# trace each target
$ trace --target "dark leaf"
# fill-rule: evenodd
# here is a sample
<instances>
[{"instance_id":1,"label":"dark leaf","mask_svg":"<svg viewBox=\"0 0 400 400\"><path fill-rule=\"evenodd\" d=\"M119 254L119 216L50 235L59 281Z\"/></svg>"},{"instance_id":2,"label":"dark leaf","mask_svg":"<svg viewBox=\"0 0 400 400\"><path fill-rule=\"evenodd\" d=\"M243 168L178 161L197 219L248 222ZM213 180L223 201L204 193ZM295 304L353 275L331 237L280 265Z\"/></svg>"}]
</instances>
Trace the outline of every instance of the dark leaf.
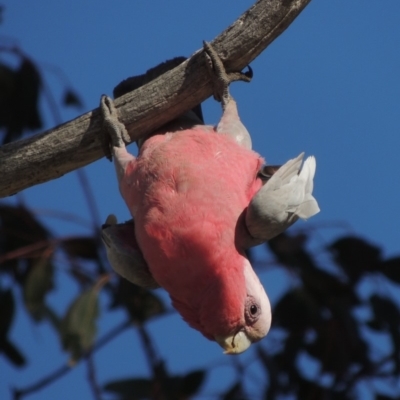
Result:
<instances>
[{"instance_id":1,"label":"dark leaf","mask_svg":"<svg viewBox=\"0 0 400 400\"><path fill-rule=\"evenodd\" d=\"M331 389L323 387L312 381L305 379L301 378L298 382L298 387L296 393L297 399L307 399L330 400L351 400L354 398L350 392L346 391L335 391Z\"/></svg>"},{"instance_id":2,"label":"dark leaf","mask_svg":"<svg viewBox=\"0 0 400 400\"><path fill-rule=\"evenodd\" d=\"M128 400L135 400L150 399L154 393L160 390L159 381L142 378L134 378L132 379L127 379L110 382L105 385L103 389L106 391L113 392L119 395L121 399ZM165 378L164 394L168 393L167 398L184 400L196 394L200 388L205 376L205 371L194 371L184 376L177 376Z\"/></svg>"},{"instance_id":3,"label":"dark leaf","mask_svg":"<svg viewBox=\"0 0 400 400\"><path fill-rule=\"evenodd\" d=\"M299 377L299 372L297 368L298 355L304 349L305 345L304 335L295 331L291 331L289 335L284 342L283 349L275 355L269 358L269 365L273 366L274 370L275 378L280 381L282 377L286 377L285 381L288 386L290 386L290 382L296 382ZM281 388L285 385L281 384Z\"/></svg>"},{"instance_id":4,"label":"dark leaf","mask_svg":"<svg viewBox=\"0 0 400 400\"><path fill-rule=\"evenodd\" d=\"M288 267L304 269L315 269L316 267L313 259L309 253L305 250L304 245L307 239L305 235L301 234L294 236L290 236L285 233L283 233L267 242L269 248L277 258L278 262Z\"/></svg>"},{"instance_id":5,"label":"dark leaf","mask_svg":"<svg viewBox=\"0 0 400 400\"><path fill-rule=\"evenodd\" d=\"M237 382L224 393L220 398L222 400L244 400L249 399L247 398L249 397L245 396L241 382Z\"/></svg>"},{"instance_id":6,"label":"dark leaf","mask_svg":"<svg viewBox=\"0 0 400 400\"><path fill-rule=\"evenodd\" d=\"M400 312L396 305L390 300L381 296L377 295L372 295L369 300L374 314L374 317L372 325L383 328L387 330L391 329L391 327L395 328L400 326Z\"/></svg>"},{"instance_id":7,"label":"dark leaf","mask_svg":"<svg viewBox=\"0 0 400 400\"><path fill-rule=\"evenodd\" d=\"M373 319L371 320L369 320L366 324L368 327L376 331L385 331L387 327L386 328L386 324L381 321L380 321Z\"/></svg>"},{"instance_id":8,"label":"dark leaf","mask_svg":"<svg viewBox=\"0 0 400 400\"><path fill-rule=\"evenodd\" d=\"M6 247L7 252L22 246L31 244L48 238L49 234L48 230L37 219L31 211L23 206L11 206L2 204L4 205L0 205L1 233L4 236L9 236L13 238L21 240L17 245Z\"/></svg>"},{"instance_id":9,"label":"dark leaf","mask_svg":"<svg viewBox=\"0 0 400 400\"><path fill-rule=\"evenodd\" d=\"M153 317L164 314L166 310L163 303L155 294L148 290L135 285L123 278L118 276L118 288L114 292L114 299L111 308L114 308L122 306L129 312L131 319L135 322L142 323Z\"/></svg>"},{"instance_id":10,"label":"dark leaf","mask_svg":"<svg viewBox=\"0 0 400 400\"><path fill-rule=\"evenodd\" d=\"M206 372L202 370L198 370L187 374L182 379L179 392L180 392L183 398L187 398L187 397L195 395L199 390L206 376Z\"/></svg>"},{"instance_id":11,"label":"dark leaf","mask_svg":"<svg viewBox=\"0 0 400 400\"><path fill-rule=\"evenodd\" d=\"M137 378L133 379L126 379L114 381L108 383L104 385L103 390L105 391L112 392L120 396L120 400L142 400L151 398L152 388L153 384L152 380L143 378Z\"/></svg>"},{"instance_id":12,"label":"dark leaf","mask_svg":"<svg viewBox=\"0 0 400 400\"><path fill-rule=\"evenodd\" d=\"M12 82L12 90L2 95L2 101L6 106L5 110L1 113L0 126L4 126L6 130L6 134L3 139L3 144L19 139L22 134L25 130L33 130L40 129L42 125L41 117L39 111L39 97L41 86L41 77L38 70L32 61L25 57L22 60L20 67L14 71Z\"/></svg>"},{"instance_id":13,"label":"dark leaf","mask_svg":"<svg viewBox=\"0 0 400 400\"><path fill-rule=\"evenodd\" d=\"M6 134L10 126L14 117L14 106L15 100L14 100L16 88L17 72L4 64L0 63L0 129L5 128ZM2 143L6 142L3 137Z\"/></svg>"},{"instance_id":14,"label":"dark leaf","mask_svg":"<svg viewBox=\"0 0 400 400\"><path fill-rule=\"evenodd\" d=\"M75 237L67 239L62 241L62 246L64 250L70 257L75 258L80 258L88 260L92 260L97 261L98 259L98 241L93 237Z\"/></svg>"},{"instance_id":15,"label":"dark leaf","mask_svg":"<svg viewBox=\"0 0 400 400\"><path fill-rule=\"evenodd\" d=\"M273 358L269 356L265 350L261 346L257 346L257 351L258 357L262 364L265 369L266 374L268 377L269 382L264 391L265 391L264 398L268 400L276 398L277 393L279 393L281 385L279 381L279 370L275 364Z\"/></svg>"},{"instance_id":16,"label":"dark leaf","mask_svg":"<svg viewBox=\"0 0 400 400\"><path fill-rule=\"evenodd\" d=\"M370 363L368 357L368 348L364 341L360 335L356 321L352 321L348 316L340 319L336 318L331 318L317 328L315 340L306 345L307 352L321 362L323 371L331 372L340 379L344 379L354 365L358 365L368 369Z\"/></svg>"},{"instance_id":17,"label":"dark leaf","mask_svg":"<svg viewBox=\"0 0 400 400\"><path fill-rule=\"evenodd\" d=\"M5 338L7 335L13 319L14 315L15 304L13 294L10 289L4 290L0 290L0 338Z\"/></svg>"},{"instance_id":18,"label":"dark leaf","mask_svg":"<svg viewBox=\"0 0 400 400\"><path fill-rule=\"evenodd\" d=\"M90 349L94 342L97 330L96 322L99 312L98 297L99 291L108 279L102 278L89 289L80 294L72 303L60 325L60 330L62 343L65 350L71 353L71 358L72 362L78 360L84 353Z\"/></svg>"},{"instance_id":19,"label":"dark leaf","mask_svg":"<svg viewBox=\"0 0 400 400\"><path fill-rule=\"evenodd\" d=\"M81 100L77 93L71 89L67 89L64 94L63 97L63 104L66 106L72 106L77 108L80 109L83 107L82 101Z\"/></svg>"},{"instance_id":20,"label":"dark leaf","mask_svg":"<svg viewBox=\"0 0 400 400\"><path fill-rule=\"evenodd\" d=\"M322 320L322 311L321 307L315 299L307 292L302 288L296 288L285 294L275 306L273 314L274 316L273 323L292 331L302 332L308 328L318 326Z\"/></svg>"},{"instance_id":21,"label":"dark leaf","mask_svg":"<svg viewBox=\"0 0 400 400\"><path fill-rule=\"evenodd\" d=\"M356 237L345 237L336 241L328 247L333 254L335 261L347 275L352 282L357 282L362 275L366 272L374 271L377 269L381 259L381 250L376 246L371 245L364 240Z\"/></svg>"},{"instance_id":22,"label":"dark leaf","mask_svg":"<svg viewBox=\"0 0 400 400\"><path fill-rule=\"evenodd\" d=\"M30 269L25 280L23 290L24 302L27 309L35 321L39 321L46 315L47 315L45 303L45 297L48 292L53 289L53 266L50 259L45 257L36 260L36 261Z\"/></svg>"},{"instance_id":23,"label":"dark leaf","mask_svg":"<svg viewBox=\"0 0 400 400\"><path fill-rule=\"evenodd\" d=\"M6 271L12 274L19 283L23 283L27 273L37 258L41 258L43 254L43 250L49 246L48 242L50 234L28 209L22 206L12 207L14 206L0 205L0 254L4 256L8 253L21 253L12 258L4 261L1 265L1 271Z\"/></svg>"},{"instance_id":24,"label":"dark leaf","mask_svg":"<svg viewBox=\"0 0 400 400\"><path fill-rule=\"evenodd\" d=\"M298 383L298 388L296 392L298 398L301 399L308 399L313 398L323 400L324 396L325 389L314 382L304 379L299 379Z\"/></svg>"},{"instance_id":25,"label":"dark leaf","mask_svg":"<svg viewBox=\"0 0 400 400\"><path fill-rule=\"evenodd\" d=\"M387 331L391 339L393 346L393 350L392 352L394 364L394 372L397 376L400 372L400 337L399 333L400 321L400 312L396 305L390 300L374 294L370 299L371 306L375 317L370 321L369 326L375 326L379 327L383 330Z\"/></svg>"},{"instance_id":26,"label":"dark leaf","mask_svg":"<svg viewBox=\"0 0 400 400\"><path fill-rule=\"evenodd\" d=\"M83 269L81 264L80 263L72 262L70 266L69 272L74 279L82 288L86 288L92 284L93 282L93 274L89 272L84 268Z\"/></svg>"},{"instance_id":27,"label":"dark leaf","mask_svg":"<svg viewBox=\"0 0 400 400\"><path fill-rule=\"evenodd\" d=\"M396 283L400 283L400 257L396 257L385 261L380 264L380 266L379 270L384 274L391 280Z\"/></svg>"},{"instance_id":28,"label":"dark leaf","mask_svg":"<svg viewBox=\"0 0 400 400\"><path fill-rule=\"evenodd\" d=\"M12 69L8 66L0 62L0 129L8 126L10 107L10 100L14 94L16 83L16 71Z\"/></svg>"},{"instance_id":29,"label":"dark leaf","mask_svg":"<svg viewBox=\"0 0 400 400\"><path fill-rule=\"evenodd\" d=\"M320 269L310 270L302 270L300 276L303 282L305 290L309 292L320 304L330 308L333 311L339 304L341 305L345 304L349 308L360 304L360 302L355 291L353 290L352 285L341 281L338 277Z\"/></svg>"},{"instance_id":30,"label":"dark leaf","mask_svg":"<svg viewBox=\"0 0 400 400\"><path fill-rule=\"evenodd\" d=\"M13 364L18 367L21 367L26 365L26 360L24 356L16 346L8 340L6 339L2 339L4 340L0 340L0 353L3 353L6 358Z\"/></svg>"},{"instance_id":31,"label":"dark leaf","mask_svg":"<svg viewBox=\"0 0 400 400\"><path fill-rule=\"evenodd\" d=\"M24 108L22 116L24 120L25 128L32 130L38 129L42 127L42 124L38 109L39 93L41 85L41 77L39 72L34 63L27 58L24 58L18 71L17 84L18 86L19 106Z\"/></svg>"},{"instance_id":32,"label":"dark leaf","mask_svg":"<svg viewBox=\"0 0 400 400\"><path fill-rule=\"evenodd\" d=\"M4 290L0 290L0 353L2 353L8 358L10 362L19 367L25 365L26 361L25 358L19 350L9 340L7 336L13 320L15 306L13 294L10 289Z\"/></svg>"},{"instance_id":33,"label":"dark leaf","mask_svg":"<svg viewBox=\"0 0 400 400\"><path fill-rule=\"evenodd\" d=\"M389 396L381 394L376 394L375 399L376 400L398 400L398 397L396 396Z\"/></svg>"}]
</instances>

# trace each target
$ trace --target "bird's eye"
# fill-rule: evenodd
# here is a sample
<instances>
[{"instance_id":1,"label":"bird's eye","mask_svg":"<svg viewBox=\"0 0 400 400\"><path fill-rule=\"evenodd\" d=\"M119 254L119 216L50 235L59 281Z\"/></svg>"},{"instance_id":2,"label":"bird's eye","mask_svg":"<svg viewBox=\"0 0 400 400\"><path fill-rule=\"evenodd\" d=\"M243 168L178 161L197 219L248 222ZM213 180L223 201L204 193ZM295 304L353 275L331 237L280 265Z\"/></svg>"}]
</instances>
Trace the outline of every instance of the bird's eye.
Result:
<instances>
[{"instance_id":1,"label":"bird's eye","mask_svg":"<svg viewBox=\"0 0 400 400\"><path fill-rule=\"evenodd\" d=\"M248 296L246 300L245 315L246 320L248 324L251 324L255 323L258 319L261 313L261 308L255 298L251 297L253 296Z\"/></svg>"}]
</instances>

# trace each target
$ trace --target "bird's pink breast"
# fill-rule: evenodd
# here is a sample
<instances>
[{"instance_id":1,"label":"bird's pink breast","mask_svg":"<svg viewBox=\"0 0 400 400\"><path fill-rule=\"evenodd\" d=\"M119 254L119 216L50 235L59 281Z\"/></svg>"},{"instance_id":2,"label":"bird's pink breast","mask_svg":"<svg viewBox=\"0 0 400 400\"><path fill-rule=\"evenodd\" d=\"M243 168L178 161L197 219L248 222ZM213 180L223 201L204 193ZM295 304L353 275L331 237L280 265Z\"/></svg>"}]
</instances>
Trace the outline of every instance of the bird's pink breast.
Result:
<instances>
[{"instance_id":1,"label":"bird's pink breast","mask_svg":"<svg viewBox=\"0 0 400 400\"><path fill-rule=\"evenodd\" d=\"M263 161L259 155L240 146L226 135L216 133L209 128L200 126L192 129L163 135L156 135L146 141L138 158L127 167L125 177L121 185L121 192L135 220L136 237L153 276L177 301L189 299L196 303L212 277L242 272L228 271L231 259L240 256L235 245L235 236L245 227L240 225L239 218L254 194L261 186L261 181L255 177Z\"/></svg>"}]
</instances>

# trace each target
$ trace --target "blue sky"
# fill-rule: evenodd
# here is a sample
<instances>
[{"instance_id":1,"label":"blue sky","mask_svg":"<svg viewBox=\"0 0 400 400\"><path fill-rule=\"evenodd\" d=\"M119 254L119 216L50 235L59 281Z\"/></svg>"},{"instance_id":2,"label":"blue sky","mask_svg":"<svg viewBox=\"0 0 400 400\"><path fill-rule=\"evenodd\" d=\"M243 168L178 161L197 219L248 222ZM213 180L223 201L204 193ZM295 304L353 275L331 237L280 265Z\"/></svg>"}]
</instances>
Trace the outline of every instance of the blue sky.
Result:
<instances>
[{"instance_id":1,"label":"blue sky","mask_svg":"<svg viewBox=\"0 0 400 400\"><path fill-rule=\"evenodd\" d=\"M237 101L241 117L252 136L254 148L273 164L282 163L304 151L317 157L315 194L322 212L307 223L298 223L297 228L318 228L318 247L337 236L350 233L358 234L383 247L387 256L399 253L399 213L400 195L398 169L400 142L400 31L398 21L400 1L357 0L344 2L313 0L292 25L252 63L254 78L250 84L235 83L230 90ZM126 77L141 73L160 62L177 55L190 55L200 48L203 40L211 41L254 2L250 1L227 2L207 0L200 1L90 1L8 0L0 31L2 40L9 44L15 42L43 68L44 76L58 99L64 86L53 72L55 66L60 67L83 99L86 112L98 106L100 94L111 94L114 86ZM218 347L185 325L177 315L153 322L150 327L162 356L166 357L170 371L179 373L214 362L221 363L206 384L208 394L229 385L233 376ZM0 398L7 398L9 385L25 386L52 370L66 359L57 340L46 325L36 326L20 312L14 324L12 337L32 359L26 370L14 370L0 358ZM89 212L74 172L56 180L27 190L22 194L28 205L39 210L60 210L77 214L90 221ZM148 373L145 359L139 350L136 334L131 330L96 355L99 379L102 383L117 377ZM112 211L122 220L130 217L119 195L112 165L103 158L86 168L102 220ZM90 394L86 381L86 370L80 366L65 378L28 399L89 398ZM62 270L57 278L60 291L52 295L52 300L61 312L78 291ZM273 303L282 291L282 278L274 272L263 272L262 279ZM77 225L47 218L46 223L57 234L91 233ZM211 124L217 123L221 113L219 104L209 99L204 106L205 120ZM100 320L100 332L105 332L123 316L106 316ZM62 110L63 121L79 115L73 110ZM55 124L44 101L48 129ZM253 358L250 352L241 356L245 362Z\"/></svg>"}]
</instances>

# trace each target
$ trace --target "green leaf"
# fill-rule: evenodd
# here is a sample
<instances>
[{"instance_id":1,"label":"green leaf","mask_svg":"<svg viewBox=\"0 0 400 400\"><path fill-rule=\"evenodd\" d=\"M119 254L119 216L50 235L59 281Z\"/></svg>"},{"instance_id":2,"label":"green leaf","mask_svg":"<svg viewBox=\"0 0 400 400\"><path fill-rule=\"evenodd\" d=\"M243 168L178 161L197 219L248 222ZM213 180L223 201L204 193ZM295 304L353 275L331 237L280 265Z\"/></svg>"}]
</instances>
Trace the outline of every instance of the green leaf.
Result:
<instances>
[{"instance_id":1,"label":"green leaf","mask_svg":"<svg viewBox=\"0 0 400 400\"><path fill-rule=\"evenodd\" d=\"M42 257L36 261L29 271L24 283L23 292L24 302L27 309L30 314L35 321L40 321L46 314L45 297L48 292L53 289L53 283L54 269L50 259L47 257Z\"/></svg>"},{"instance_id":2,"label":"green leaf","mask_svg":"<svg viewBox=\"0 0 400 400\"><path fill-rule=\"evenodd\" d=\"M71 361L74 362L80 359L84 353L92 347L96 336L97 330L96 321L99 314L98 296L100 287L107 281L102 277L94 286L80 294L72 303L60 325L60 330L63 347L65 350L71 353Z\"/></svg>"}]
</instances>

